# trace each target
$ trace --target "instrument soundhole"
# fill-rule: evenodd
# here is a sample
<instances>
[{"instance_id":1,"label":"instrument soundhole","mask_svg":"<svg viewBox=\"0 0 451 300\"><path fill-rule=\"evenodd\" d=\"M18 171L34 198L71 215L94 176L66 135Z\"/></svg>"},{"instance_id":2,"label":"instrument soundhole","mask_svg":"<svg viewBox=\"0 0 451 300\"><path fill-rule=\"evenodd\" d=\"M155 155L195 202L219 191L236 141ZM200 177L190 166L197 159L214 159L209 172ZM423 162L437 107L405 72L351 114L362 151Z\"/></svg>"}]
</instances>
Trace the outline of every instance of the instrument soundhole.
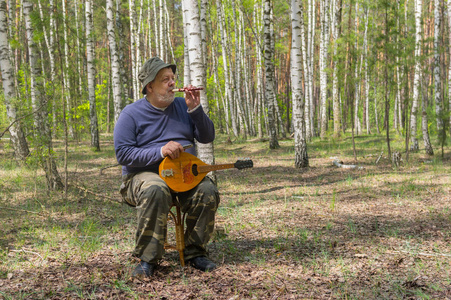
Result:
<instances>
[{"instance_id":1,"label":"instrument soundhole","mask_svg":"<svg viewBox=\"0 0 451 300\"><path fill-rule=\"evenodd\" d=\"M197 168L197 164L193 164L192 168L192 172L194 176L197 176L199 174Z\"/></svg>"}]
</instances>

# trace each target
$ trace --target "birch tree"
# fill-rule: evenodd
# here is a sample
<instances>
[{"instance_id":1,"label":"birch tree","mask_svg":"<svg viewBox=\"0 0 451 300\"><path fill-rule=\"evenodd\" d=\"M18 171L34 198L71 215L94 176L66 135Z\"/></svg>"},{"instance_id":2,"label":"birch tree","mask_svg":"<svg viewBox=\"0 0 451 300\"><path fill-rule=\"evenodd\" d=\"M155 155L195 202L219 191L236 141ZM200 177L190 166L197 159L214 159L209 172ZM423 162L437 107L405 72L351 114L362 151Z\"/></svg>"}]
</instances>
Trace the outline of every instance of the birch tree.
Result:
<instances>
[{"instance_id":1,"label":"birch tree","mask_svg":"<svg viewBox=\"0 0 451 300\"><path fill-rule=\"evenodd\" d=\"M120 73L120 66L118 52L117 48L114 21L114 11L113 0L107 0L106 3L107 25L109 47L110 49L111 69L112 85L113 95L114 117L114 122L115 124L122 109L123 104Z\"/></svg>"},{"instance_id":2,"label":"birch tree","mask_svg":"<svg viewBox=\"0 0 451 300\"><path fill-rule=\"evenodd\" d=\"M131 68L133 93L133 97L135 101L142 97L140 94L141 90L138 81L138 76L137 53L137 32L135 24L135 0L129 0L129 12L130 34L130 38Z\"/></svg>"},{"instance_id":3,"label":"birch tree","mask_svg":"<svg viewBox=\"0 0 451 300\"><path fill-rule=\"evenodd\" d=\"M304 115L304 94L302 86L302 72L303 68L302 61L302 51L304 50L302 46L303 30L303 12L302 1L296 0L291 0L291 22L292 30L291 53L291 83L292 91L293 113L293 122L295 145L295 166L298 168L303 168L308 167L309 163L308 159Z\"/></svg>"},{"instance_id":4,"label":"birch tree","mask_svg":"<svg viewBox=\"0 0 451 300\"><path fill-rule=\"evenodd\" d=\"M65 1L62 1L63 15L63 20L64 42L64 62L65 66L63 69L64 95L66 103L66 107L68 120L69 121L65 123L68 125L68 133L70 137L74 137L74 130L72 125L73 123L72 113L71 94L71 84L69 76L70 65L69 64L69 59L70 55L69 50L69 45L67 23L67 14L66 5ZM54 31L51 24L50 32ZM50 2L53 7L53 0L50 0ZM54 14L52 12L51 16ZM53 47L53 40L52 45Z\"/></svg>"},{"instance_id":5,"label":"birch tree","mask_svg":"<svg viewBox=\"0 0 451 300\"><path fill-rule=\"evenodd\" d=\"M425 152L429 155L434 155L433 149L430 140L429 132L428 127L428 117L427 113L428 99L428 91L427 91L429 84L429 76L424 75L424 81L423 79L424 84L422 87L422 120L421 126L422 128L423 141L425 148Z\"/></svg>"},{"instance_id":6,"label":"birch tree","mask_svg":"<svg viewBox=\"0 0 451 300\"><path fill-rule=\"evenodd\" d=\"M314 62L314 47L316 18L315 15L315 0L308 0L308 19L307 42L307 73L305 74L306 78L306 103L305 108L306 114L306 125L307 139L311 139L314 135L313 108L313 86L314 82L313 78Z\"/></svg>"},{"instance_id":7,"label":"birch tree","mask_svg":"<svg viewBox=\"0 0 451 300\"><path fill-rule=\"evenodd\" d=\"M332 13L331 32L333 44L333 53L332 62L333 66L332 85L332 99L333 111L334 127L334 131L333 136L336 138L340 136L341 132L341 115L339 99L338 73L337 59L338 43L339 34L339 30L341 15L341 0L332 0Z\"/></svg>"},{"instance_id":8,"label":"birch tree","mask_svg":"<svg viewBox=\"0 0 451 300\"><path fill-rule=\"evenodd\" d=\"M269 144L270 149L275 149L280 147L278 141L276 129L274 102L275 95L274 90L274 74L273 53L271 49L271 34L270 30L271 24L271 13L272 5L271 0L264 0L264 10L263 14L264 18L264 51L265 73L265 77L266 81L265 86L265 98L267 111Z\"/></svg>"},{"instance_id":9,"label":"birch tree","mask_svg":"<svg viewBox=\"0 0 451 300\"><path fill-rule=\"evenodd\" d=\"M448 112L451 111L451 67L451 63L449 63L448 68L448 96L449 106ZM451 39L451 0L448 0L447 5L448 3L448 23L449 29L448 27L449 37L450 41ZM451 117L449 117L449 134L451 138ZM451 58L451 47L449 47L449 54Z\"/></svg>"},{"instance_id":10,"label":"birch tree","mask_svg":"<svg viewBox=\"0 0 451 300\"><path fill-rule=\"evenodd\" d=\"M191 84L195 86L204 87L206 86L205 70L205 66L203 62L202 43L200 16L199 8L197 0L182 0L184 3L183 8L184 6L186 17L186 21L185 25L188 31L188 43L187 47L189 52L190 70ZM198 143L197 148L199 158L209 164L214 164L214 151L212 143L206 144L202 144ZM205 89L200 91L200 98L202 106L206 114L209 115L209 105Z\"/></svg>"},{"instance_id":11,"label":"birch tree","mask_svg":"<svg viewBox=\"0 0 451 300\"><path fill-rule=\"evenodd\" d=\"M11 124L9 130L15 158L18 161L24 161L29 154L29 149L22 126L22 123L18 119L17 108L18 102L17 102L14 77L14 70L10 58L7 28L9 28L7 19L6 0L0 0L0 69L2 76L2 80L5 103L8 120Z\"/></svg>"},{"instance_id":12,"label":"birch tree","mask_svg":"<svg viewBox=\"0 0 451 300\"><path fill-rule=\"evenodd\" d=\"M433 69L434 77L434 90L435 108L437 128L437 132L441 131L443 127L442 112L442 100L441 77L441 68L440 49L439 51L440 43L440 27L441 21L440 4L440 0L434 0L434 71Z\"/></svg>"},{"instance_id":13,"label":"birch tree","mask_svg":"<svg viewBox=\"0 0 451 300\"><path fill-rule=\"evenodd\" d=\"M86 22L86 41L87 63L87 68L89 103L90 131L91 133L91 147L96 151L100 151L100 147L98 125L96 105L95 84L95 73L94 58L93 25L92 4L92 0L87 0L85 4Z\"/></svg>"},{"instance_id":14,"label":"birch tree","mask_svg":"<svg viewBox=\"0 0 451 300\"><path fill-rule=\"evenodd\" d=\"M30 78L31 99L35 117L34 119L36 147L37 155L46 175L47 186L49 190L59 190L63 188L63 184L59 174L54 160L51 133L47 118L48 114L47 105L47 101L45 97L43 81L39 67L37 47L34 40L34 33L31 16L33 9L33 4L28 1L23 1L23 11L24 15L29 54Z\"/></svg>"},{"instance_id":15,"label":"birch tree","mask_svg":"<svg viewBox=\"0 0 451 300\"><path fill-rule=\"evenodd\" d=\"M327 98L327 71L326 73L328 57L329 33L329 0L321 0L320 4L321 6L321 28L320 51L319 55L320 65L320 137L325 138L327 127L327 123L328 121L326 112Z\"/></svg>"},{"instance_id":16,"label":"birch tree","mask_svg":"<svg viewBox=\"0 0 451 300\"><path fill-rule=\"evenodd\" d=\"M359 77L360 79L362 56L360 61L356 58L355 68L354 99L354 125L356 134L359 135L361 132L361 125L359 116L360 98L360 86L361 88ZM359 4L356 0L355 9L355 33L356 37L355 42L355 51L358 52L358 43L359 29L358 4Z\"/></svg>"},{"instance_id":17,"label":"birch tree","mask_svg":"<svg viewBox=\"0 0 451 300\"><path fill-rule=\"evenodd\" d=\"M217 3L218 23L220 28L221 42L222 53L223 61L223 67L225 90L225 95L227 107L225 109L225 116L226 122L229 122L229 116L230 118L232 130L235 136L239 136L238 135L236 120L235 115L233 111L233 94L230 79L229 73L230 73L229 69L228 60L229 56L228 41L227 32L225 26L225 17L224 8L220 0L218 0Z\"/></svg>"},{"instance_id":18,"label":"birch tree","mask_svg":"<svg viewBox=\"0 0 451 300\"><path fill-rule=\"evenodd\" d=\"M417 117L419 105L419 93L421 73L421 63L420 59L421 53L422 30L421 26L422 8L422 0L414 0L415 16L415 56L415 68L414 72L413 93L413 99L411 111L410 124L410 134L411 150L416 151L419 149L418 141L417 136Z\"/></svg>"},{"instance_id":19,"label":"birch tree","mask_svg":"<svg viewBox=\"0 0 451 300\"><path fill-rule=\"evenodd\" d=\"M365 6L365 24L363 44L362 51L363 51L362 56L362 60L363 60L362 64L364 68L364 72L365 83L364 87L365 105L365 112L364 110L365 122L366 130L367 134L370 134L369 110L369 81L368 58L367 52L368 38L368 30L369 16L368 14L369 10L368 6Z\"/></svg>"}]
</instances>

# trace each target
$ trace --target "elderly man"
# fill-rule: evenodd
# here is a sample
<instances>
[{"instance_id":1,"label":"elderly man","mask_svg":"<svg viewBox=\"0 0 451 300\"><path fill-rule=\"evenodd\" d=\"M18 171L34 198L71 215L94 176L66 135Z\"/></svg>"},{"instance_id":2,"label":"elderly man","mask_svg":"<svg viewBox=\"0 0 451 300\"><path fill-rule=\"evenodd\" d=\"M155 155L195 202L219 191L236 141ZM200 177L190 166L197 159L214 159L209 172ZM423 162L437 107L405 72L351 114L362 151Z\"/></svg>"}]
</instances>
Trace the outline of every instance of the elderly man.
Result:
<instances>
[{"instance_id":1,"label":"elderly man","mask_svg":"<svg viewBox=\"0 0 451 300\"><path fill-rule=\"evenodd\" d=\"M142 93L144 97L125 107L122 111L114 128L114 143L117 160L122 166L122 183L120 191L125 202L137 209L138 228L136 234L136 243L133 255L141 260L134 270L132 276L152 276L164 253L164 242L167 230L167 218L173 199L173 193L158 174L159 163L166 157L177 158L184 149L184 145L195 144L195 139L200 143L210 143L215 139L214 124L204 112L200 104L199 91L185 91L185 98L174 96L176 66L162 61L157 56L146 61L140 70L139 79L142 84ZM203 271L209 271L215 269L217 265L208 259L206 246L214 230L215 213L219 204L219 196L216 186L207 176L201 183L191 190L176 194L186 215L185 249L184 254L186 261L194 267ZM195 146L185 150L195 155Z\"/></svg>"}]
</instances>

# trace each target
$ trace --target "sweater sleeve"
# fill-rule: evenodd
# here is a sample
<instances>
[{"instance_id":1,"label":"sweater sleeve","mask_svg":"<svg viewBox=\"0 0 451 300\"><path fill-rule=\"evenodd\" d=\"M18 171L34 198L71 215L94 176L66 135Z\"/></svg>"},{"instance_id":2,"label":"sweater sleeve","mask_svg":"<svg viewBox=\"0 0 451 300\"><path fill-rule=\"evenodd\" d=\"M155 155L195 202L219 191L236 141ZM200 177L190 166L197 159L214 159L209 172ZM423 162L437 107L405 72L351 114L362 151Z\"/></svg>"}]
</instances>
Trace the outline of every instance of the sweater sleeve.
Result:
<instances>
[{"instance_id":1,"label":"sweater sleeve","mask_svg":"<svg viewBox=\"0 0 451 300\"><path fill-rule=\"evenodd\" d=\"M215 130L214 125L210 118L206 114L201 106L189 113L193 122L195 127L194 131L194 135L197 141L201 143L208 143L212 142L215 138Z\"/></svg>"},{"instance_id":2,"label":"sweater sleeve","mask_svg":"<svg viewBox=\"0 0 451 300\"><path fill-rule=\"evenodd\" d=\"M133 118L128 114L123 111L120 115L115 126L114 133L114 143L117 160L119 164L129 167L144 167L152 165L162 160L160 149L162 147L137 147L136 132L136 124Z\"/></svg>"}]
</instances>

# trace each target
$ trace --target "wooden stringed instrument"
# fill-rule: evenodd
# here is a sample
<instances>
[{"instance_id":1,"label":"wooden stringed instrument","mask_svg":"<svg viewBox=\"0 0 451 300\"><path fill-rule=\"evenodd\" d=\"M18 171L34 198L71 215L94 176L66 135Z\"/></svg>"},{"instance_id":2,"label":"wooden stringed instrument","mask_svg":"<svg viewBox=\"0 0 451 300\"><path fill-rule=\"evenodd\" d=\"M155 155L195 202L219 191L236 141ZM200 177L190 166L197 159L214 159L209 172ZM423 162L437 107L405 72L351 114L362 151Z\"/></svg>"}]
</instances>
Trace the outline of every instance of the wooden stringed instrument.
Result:
<instances>
[{"instance_id":1,"label":"wooden stringed instrument","mask_svg":"<svg viewBox=\"0 0 451 300\"><path fill-rule=\"evenodd\" d=\"M159 175L174 192L185 192L197 186L209 172L214 171L232 168L242 169L247 168L253 168L253 160L239 160L235 163L227 164L210 165L205 163L190 153L185 152L181 152L179 157L176 159L171 159L170 157L166 157L159 165Z\"/></svg>"}]
</instances>

